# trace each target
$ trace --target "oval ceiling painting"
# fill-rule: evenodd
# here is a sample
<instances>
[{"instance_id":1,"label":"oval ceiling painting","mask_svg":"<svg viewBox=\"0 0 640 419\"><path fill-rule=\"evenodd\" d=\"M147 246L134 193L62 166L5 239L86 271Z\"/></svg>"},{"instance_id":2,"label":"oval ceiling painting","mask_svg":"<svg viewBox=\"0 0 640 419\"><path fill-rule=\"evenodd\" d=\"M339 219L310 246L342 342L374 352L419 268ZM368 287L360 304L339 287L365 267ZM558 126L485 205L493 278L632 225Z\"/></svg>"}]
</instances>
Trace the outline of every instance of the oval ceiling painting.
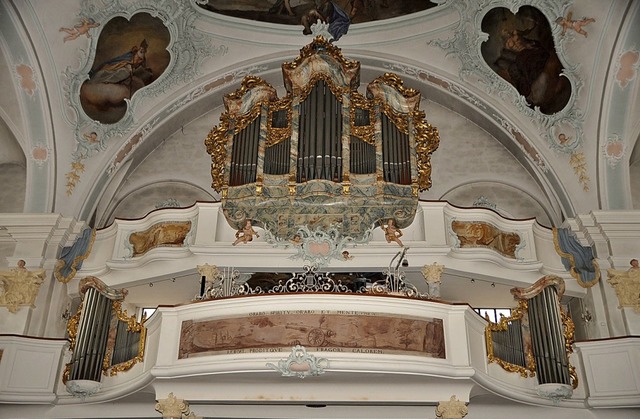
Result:
<instances>
[{"instance_id":1,"label":"oval ceiling painting","mask_svg":"<svg viewBox=\"0 0 640 419\"><path fill-rule=\"evenodd\" d=\"M436 6L434 2L422 0L333 0L243 0L230 2L225 0L209 0L200 6L209 11L235 17L280 24L300 25L305 34L310 34L309 26L319 19L331 24L342 21L344 26L366 22L391 18L425 10Z\"/></svg>"},{"instance_id":2,"label":"oval ceiling painting","mask_svg":"<svg viewBox=\"0 0 640 419\"><path fill-rule=\"evenodd\" d=\"M518 93L524 97L531 108L539 108L543 114L552 114L558 112L566 106L571 96L571 86L569 80L563 74L563 66L559 59L555 49L553 37L549 22L543 13L531 6L522 6L515 15L508 9L501 7L490 10L482 20L482 30L489 34L489 39L482 44L481 49L484 60L495 72L517 89Z\"/></svg>"},{"instance_id":3,"label":"oval ceiling painting","mask_svg":"<svg viewBox=\"0 0 640 419\"><path fill-rule=\"evenodd\" d=\"M95 58L89 74L89 79L84 82L80 90L80 100L84 111L91 118L105 124L115 123L123 117L127 108L126 100L130 100L136 91L154 82L166 69L170 61L170 55L167 49L170 41L170 33L159 18L154 17L147 13L137 13L128 20L123 17L112 18L104 27L97 42Z\"/></svg>"}]
</instances>

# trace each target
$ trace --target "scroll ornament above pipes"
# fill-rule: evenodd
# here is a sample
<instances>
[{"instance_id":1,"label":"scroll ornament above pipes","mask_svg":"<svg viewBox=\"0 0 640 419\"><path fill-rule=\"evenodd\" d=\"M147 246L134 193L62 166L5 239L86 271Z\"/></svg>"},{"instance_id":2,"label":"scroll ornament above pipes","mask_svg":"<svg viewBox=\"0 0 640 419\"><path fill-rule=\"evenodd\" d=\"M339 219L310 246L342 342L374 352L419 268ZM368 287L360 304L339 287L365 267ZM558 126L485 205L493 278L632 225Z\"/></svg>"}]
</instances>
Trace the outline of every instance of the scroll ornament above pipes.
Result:
<instances>
[{"instance_id":1,"label":"scroll ornament above pipes","mask_svg":"<svg viewBox=\"0 0 640 419\"><path fill-rule=\"evenodd\" d=\"M431 187L431 155L439 145L439 131L426 121L424 112L418 109L421 97L418 91L405 87L398 75L387 73L367 84L366 97L357 92L360 82L360 62L346 60L339 49L320 36L302 49L296 60L282 64L286 96L279 100L275 88L257 76L246 76L238 90L224 97L226 111L204 141L211 158L212 188L221 193L223 213L233 229L241 230L248 220L252 226L263 228L277 242L290 243L302 227L324 231L336 227L342 236L361 241L370 236L370 231L391 219L399 229L408 227L415 217L419 192Z\"/></svg>"}]
</instances>

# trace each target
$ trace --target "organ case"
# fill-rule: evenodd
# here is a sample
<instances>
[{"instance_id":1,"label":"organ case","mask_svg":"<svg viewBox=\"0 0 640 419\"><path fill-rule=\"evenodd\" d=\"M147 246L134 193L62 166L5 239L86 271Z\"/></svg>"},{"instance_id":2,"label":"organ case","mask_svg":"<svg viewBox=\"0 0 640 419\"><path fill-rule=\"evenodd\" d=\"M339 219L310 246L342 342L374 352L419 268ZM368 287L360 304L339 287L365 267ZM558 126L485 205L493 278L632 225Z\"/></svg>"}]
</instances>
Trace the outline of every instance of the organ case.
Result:
<instances>
[{"instance_id":1,"label":"organ case","mask_svg":"<svg viewBox=\"0 0 640 419\"><path fill-rule=\"evenodd\" d=\"M225 108L220 124L212 129L204 142L211 159L212 188L221 193L223 211L228 222L234 229L241 229L247 220L270 231L276 238L290 240L301 226L324 229L334 226L345 236L361 238L373 227L392 217L399 228L407 227L414 219L419 193L431 187L431 155L439 145L438 130L428 123L419 107L421 96L418 91L405 87L398 75L387 73L367 84L366 95L359 94L361 63L344 59L339 49L319 36L303 49L295 60L282 65L286 96L280 99L272 86L257 76L246 76L237 92L224 96Z\"/></svg>"}]
</instances>

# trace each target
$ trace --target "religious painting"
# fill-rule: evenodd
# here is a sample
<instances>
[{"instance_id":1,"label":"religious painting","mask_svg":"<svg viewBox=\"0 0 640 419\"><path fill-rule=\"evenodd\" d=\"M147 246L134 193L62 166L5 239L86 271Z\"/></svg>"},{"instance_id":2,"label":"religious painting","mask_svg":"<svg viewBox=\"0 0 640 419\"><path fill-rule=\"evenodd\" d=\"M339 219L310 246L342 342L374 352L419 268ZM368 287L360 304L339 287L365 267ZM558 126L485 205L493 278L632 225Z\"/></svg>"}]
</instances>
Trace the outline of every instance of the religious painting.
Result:
<instances>
[{"instance_id":1,"label":"religious painting","mask_svg":"<svg viewBox=\"0 0 640 419\"><path fill-rule=\"evenodd\" d=\"M196 356L220 354L272 352L288 352L292 346L301 345L314 352L340 352L390 354L396 353L416 355L445 359L445 345L443 323L442 319L402 317L387 314L353 311L302 310L279 310L252 313L248 316L197 321L183 321L181 330L179 354L180 359Z\"/></svg>"},{"instance_id":2,"label":"religious painting","mask_svg":"<svg viewBox=\"0 0 640 419\"><path fill-rule=\"evenodd\" d=\"M146 13L137 13L128 20L123 17L115 17L105 25L98 39L94 61L89 73L89 78L83 84L80 90L80 100L83 110L90 118L105 124L117 123L127 112L127 103L138 90L153 83L166 69L170 61L170 55L167 49L170 41L170 33L161 20Z\"/></svg>"},{"instance_id":3,"label":"religious painting","mask_svg":"<svg viewBox=\"0 0 640 419\"><path fill-rule=\"evenodd\" d=\"M489 34L489 38L482 43L481 50L482 56L491 69L513 86L524 97L531 108L539 108L540 112L549 115L561 111L567 104L571 95L571 85L567 77L562 75L564 68L557 55L549 22L542 12L532 6L522 6L515 15L507 8L495 8L489 11L482 20L482 31Z\"/></svg>"},{"instance_id":4,"label":"religious painting","mask_svg":"<svg viewBox=\"0 0 640 419\"><path fill-rule=\"evenodd\" d=\"M241 3L220 0L209 0L200 6L207 10L217 13L235 17L272 23L304 26L303 34L311 34L310 25L314 23L319 19L330 24L329 30L336 40L346 32L350 24L355 24L377 20L387 19L425 10L437 6L434 2L421 0L405 0L401 1L383 0L269 0L246 0ZM334 27L332 32L332 23Z\"/></svg>"}]
</instances>

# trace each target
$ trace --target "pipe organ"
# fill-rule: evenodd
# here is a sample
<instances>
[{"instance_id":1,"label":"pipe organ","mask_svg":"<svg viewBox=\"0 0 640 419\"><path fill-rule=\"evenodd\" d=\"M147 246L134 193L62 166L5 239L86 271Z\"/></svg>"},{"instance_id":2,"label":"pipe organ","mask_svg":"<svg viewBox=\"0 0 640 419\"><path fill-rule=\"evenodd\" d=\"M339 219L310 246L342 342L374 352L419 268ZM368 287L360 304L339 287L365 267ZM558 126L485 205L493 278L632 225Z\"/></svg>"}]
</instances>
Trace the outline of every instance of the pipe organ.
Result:
<instances>
[{"instance_id":1,"label":"pipe organ","mask_svg":"<svg viewBox=\"0 0 640 419\"><path fill-rule=\"evenodd\" d=\"M510 291L520 303L509 318L503 318L497 323L489 323L486 329L486 339L489 362L496 362L508 371L518 372L524 377L536 375L539 384L559 384L577 387L577 376L574 369L569 363L568 356L572 352L573 334L573 322L563 311L560 305L560 300L564 292L564 280L555 276L545 276L528 288L515 288Z\"/></svg>"},{"instance_id":2,"label":"pipe organ","mask_svg":"<svg viewBox=\"0 0 640 419\"><path fill-rule=\"evenodd\" d=\"M74 383L87 381L100 382L103 374L115 375L118 371L126 371L143 358L145 337L145 328L132 316L128 318L126 312L122 308L122 302L126 295L126 290L116 290L107 286L95 277L89 277L82 280L80 284L80 293L83 294L83 299L75 315L68 322L68 333L70 341L71 361L67 364L63 378L69 389L69 383Z\"/></svg>"},{"instance_id":3,"label":"pipe organ","mask_svg":"<svg viewBox=\"0 0 640 419\"><path fill-rule=\"evenodd\" d=\"M290 240L303 225L324 229L334 226L345 236L361 238L372 228L393 217L399 228L407 227L414 219L419 193L431 186L431 154L437 149L439 138L437 129L426 122L424 113L419 108L421 97L420 92L405 87L398 75L387 73L367 84L366 96L359 93L360 62L344 59L339 48L318 36L312 43L303 48L296 60L282 64L284 85L288 95L280 99L271 85L256 76L246 76L238 90L224 97L226 111L221 116L221 123L212 130L204 141L211 158L212 187L221 194L223 211L230 225L239 230L248 221L269 231L278 239Z\"/></svg>"}]
</instances>

